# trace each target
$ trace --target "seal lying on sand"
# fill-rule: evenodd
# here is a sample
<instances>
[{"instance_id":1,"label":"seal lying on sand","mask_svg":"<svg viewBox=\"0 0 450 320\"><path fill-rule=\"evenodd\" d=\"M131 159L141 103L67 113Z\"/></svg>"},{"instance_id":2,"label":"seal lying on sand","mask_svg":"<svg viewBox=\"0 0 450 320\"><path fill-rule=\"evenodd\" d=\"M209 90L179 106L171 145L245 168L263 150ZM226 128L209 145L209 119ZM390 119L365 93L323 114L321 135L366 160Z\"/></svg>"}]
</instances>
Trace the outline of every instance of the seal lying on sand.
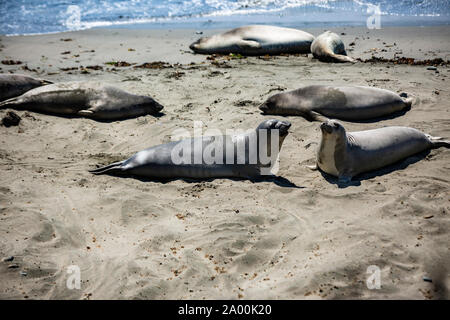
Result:
<instances>
[{"instance_id":1,"label":"seal lying on sand","mask_svg":"<svg viewBox=\"0 0 450 320\"><path fill-rule=\"evenodd\" d=\"M330 31L327 31L317 37L313 42L311 46L311 51L314 57L324 62L357 62L352 58L348 57L345 48L344 44L341 39L337 34Z\"/></svg>"},{"instance_id":2,"label":"seal lying on sand","mask_svg":"<svg viewBox=\"0 0 450 320\"><path fill-rule=\"evenodd\" d=\"M407 127L387 127L365 131L353 132L347 132L341 124L334 120L329 120L321 124L322 138L318 149L316 166L309 167L315 169L319 168L323 171L334 176L338 177L340 182L348 182L355 176L361 173L381 168L399 161L410 156L428 149L442 147L450 148L450 141L440 141L440 137L433 137L418 130Z\"/></svg>"},{"instance_id":3,"label":"seal lying on sand","mask_svg":"<svg viewBox=\"0 0 450 320\"><path fill-rule=\"evenodd\" d=\"M288 53L310 53L311 44L314 40L314 36L306 32L300 30L273 26L257 25L245 26L231 30L222 34L201 38L190 45L190 49L197 53L209 54L216 53L224 54L233 53L248 55L258 55Z\"/></svg>"},{"instance_id":4,"label":"seal lying on sand","mask_svg":"<svg viewBox=\"0 0 450 320\"><path fill-rule=\"evenodd\" d=\"M325 121L327 117L351 121L358 121L372 119L393 113L401 110L410 108L413 99L404 99L397 94L387 90L370 87L360 86L342 86L320 85L313 85L300 88L294 91L279 93L272 96L258 108L265 114L278 115L298 115L304 117L309 120L321 121Z\"/></svg>"},{"instance_id":5,"label":"seal lying on sand","mask_svg":"<svg viewBox=\"0 0 450 320\"><path fill-rule=\"evenodd\" d=\"M135 117L148 114L155 114L164 108L160 104L150 97L132 94L111 86L104 85L97 82L69 82L65 83L59 83L33 89L18 97L6 100L0 103L0 108L26 109L26 110L43 112L64 115L77 115L99 120L114 120Z\"/></svg>"},{"instance_id":6,"label":"seal lying on sand","mask_svg":"<svg viewBox=\"0 0 450 320\"><path fill-rule=\"evenodd\" d=\"M94 174L132 175L158 179L168 179L189 178L202 179L226 177L245 178L253 178L263 175L269 175L270 170L274 163L273 159L277 157L278 153L291 125L289 122L272 119L263 122L255 129L241 135L205 136L177 141L155 146L139 152L129 159L111 164L107 166L89 171ZM272 138L276 141L275 145L271 145ZM271 158L263 161L262 156ZM263 140L264 134L267 139Z\"/></svg>"},{"instance_id":7,"label":"seal lying on sand","mask_svg":"<svg viewBox=\"0 0 450 320\"><path fill-rule=\"evenodd\" d=\"M33 78L25 75L13 74L0 74L0 101L2 101L14 97L19 96L28 91L37 87L52 84L52 82L45 80Z\"/></svg>"}]
</instances>

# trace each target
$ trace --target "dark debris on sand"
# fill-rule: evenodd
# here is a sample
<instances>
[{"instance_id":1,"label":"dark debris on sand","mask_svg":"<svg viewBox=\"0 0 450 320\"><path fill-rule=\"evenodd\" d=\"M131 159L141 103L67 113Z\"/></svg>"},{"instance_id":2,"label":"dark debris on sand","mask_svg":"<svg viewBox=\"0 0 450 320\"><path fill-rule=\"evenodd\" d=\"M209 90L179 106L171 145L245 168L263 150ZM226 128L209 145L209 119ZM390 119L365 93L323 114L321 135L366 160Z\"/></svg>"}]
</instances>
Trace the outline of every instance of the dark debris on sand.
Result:
<instances>
[{"instance_id":1,"label":"dark debris on sand","mask_svg":"<svg viewBox=\"0 0 450 320\"><path fill-rule=\"evenodd\" d=\"M38 70L34 68L33 69L28 67L29 66L25 65L21 67L21 69L26 71L35 72L36 72L37 74Z\"/></svg>"},{"instance_id":2,"label":"dark debris on sand","mask_svg":"<svg viewBox=\"0 0 450 320\"><path fill-rule=\"evenodd\" d=\"M86 69L95 70L103 70L103 67L98 65L94 65L92 66L86 66Z\"/></svg>"},{"instance_id":3,"label":"dark debris on sand","mask_svg":"<svg viewBox=\"0 0 450 320\"><path fill-rule=\"evenodd\" d=\"M174 79L178 80L183 76L185 75L185 72L176 71L174 72L167 75L166 74L166 78L170 79Z\"/></svg>"},{"instance_id":4,"label":"dark debris on sand","mask_svg":"<svg viewBox=\"0 0 450 320\"><path fill-rule=\"evenodd\" d=\"M1 122L5 127L16 126L20 123L21 119L21 117L14 112L12 111L8 111L6 115L2 118Z\"/></svg>"},{"instance_id":5,"label":"dark debris on sand","mask_svg":"<svg viewBox=\"0 0 450 320\"><path fill-rule=\"evenodd\" d=\"M230 66L227 62L223 61L216 61L214 60L210 63L213 65L219 68L232 68L232 66Z\"/></svg>"},{"instance_id":6,"label":"dark debris on sand","mask_svg":"<svg viewBox=\"0 0 450 320\"><path fill-rule=\"evenodd\" d=\"M129 63L125 61L110 61L112 62L107 62L104 64L110 65L116 67L128 67L135 64L136 63Z\"/></svg>"},{"instance_id":7,"label":"dark debris on sand","mask_svg":"<svg viewBox=\"0 0 450 320\"><path fill-rule=\"evenodd\" d=\"M67 72L71 71L80 70L82 74L86 74L89 73L88 69L91 70L103 70L103 67L98 65L93 65L91 66L82 67L84 66L75 67L59 68L62 71Z\"/></svg>"},{"instance_id":8,"label":"dark debris on sand","mask_svg":"<svg viewBox=\"0 0 450 320\"><path fill-rule=\"evenodd\" d=\"M251 106L257 106L259 103L256 102L251 100L240 100L235 102L234 101L234 106L240 107Z\"/></svg>"},{"instance_id":9,"label":"dark debris on sand","mask_svg":"<svg viewBox=\"0 0 450 320\"><path fill-rule=\"evenodd\" d=\"M161 61L157 61L155 62L147 62L140 65L134 67L134 68L151 69L157 69L172 68L175 66L166 62ZM177 64L176 64L177 66L179 65Z\"/></svg>"},{"instance_id":10,"label":"dark debris on sand","mask_svg":"<svg viewBox=\"0 0 450 320\"><path fill-rule=\"evenodd\" d=\"M78 70L78 67L69 67L65 68L58 68L62 71L67 71Z\"/></svg>"},{"instance_id":11,"label":"dark debris on sand","mask_svg":"<svg viewBox=\"0 0 450 320\"><path fill-rule=\"evenodd\" d=\"M392 59L388 59L379 57L372 56L370 59L362 60L364 59L358 58L357 60L364 63L392 63L396 65L403 64L410 65L414 65L437 66L441 66L450 64L450 60L444 60L441 58L430 59L424 60L415 60L414 58L400 57Z\"/></svg>"},{"instance_id":12,"label":"dark debris on sand","mask_svg":"<svg viewBox=\"0 0 450 320\"><path fill-rule=\"evenodd\" d=\"M2 60L1 63L5 65L17 65L22 64L22 61L16 60Z\"/></svg>"},{"instance_id":13,"label":"dark debris on sand","mask_svg":"<svg viewBox=\"0 0 450 320\"><path fill-rule=\"evenodd\" d=\"M213 61L217 59L231 60L234 59L246 59L247 57L240 54L231 53L229 54L213 54L209 56L206 57L206 60L210 60Z\"/></svg>"}]
</instances>

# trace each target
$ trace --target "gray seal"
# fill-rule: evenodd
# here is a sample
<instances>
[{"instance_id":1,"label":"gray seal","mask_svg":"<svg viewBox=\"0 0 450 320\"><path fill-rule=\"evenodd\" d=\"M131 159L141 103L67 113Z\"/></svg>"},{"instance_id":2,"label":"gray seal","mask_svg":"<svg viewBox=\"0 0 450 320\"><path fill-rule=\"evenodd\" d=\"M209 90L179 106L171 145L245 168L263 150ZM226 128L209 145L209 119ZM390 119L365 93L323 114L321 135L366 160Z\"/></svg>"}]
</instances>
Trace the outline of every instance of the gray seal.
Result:
<instances>
[{"instance_id":1,"label":"gray seal","mask_svg":"<svg viewBox=\"0 0 450 320\"><path fill-rule=\"evenodd\" d=\"M52 82L45 80L41 79L37 79L29 76L17 74L0 74L0 101L2 101L14 97L19 96L32 89L45 85L52 84Z\"/></svg>"},{"instance_id":2,"label":"gray seal","mask_svg":"<svg viewBox=\"0 0 450 320\"><path fill-rule=\"evenodd\" d=\"M251 25L237 28L221 34L201 38L190 45L190 49L197 53L208 54L218 53L223 54L233 53L247 55L259 55L289 53L311 53L310 48L315 36L306 32L296 29L262 25Z\"/></svg>"},{"instance_id":3,"label":"gray seal","mask_svg":"<svg viewBox=\"0 0 450 320\"><path fill-rule=\"evenodd\" d=\"M259 155L272 156L271 136L274 129L278 134L278 144L275 150L279 151L291 125L289 122L272 119L263 122L254 130L238 135L204 136L176 141L151 147L137 153L128 159L89 171L94 174L126 175L150 178L157 180L191 178L198 179L221 178L257 178L263 174L263 168L270 170L264 172L269 172L274 163L262 162ZM252 147L257 147L258 157L253 163L250 154L250 141L256 142ZM205 156L208 150L215 150L213 157L208 160ZM258 134L263 131L269 135L266 141L262 140ZM249 138L256 133L256 141ZM176 159L181 155L183 159ZM273 154L275 158L279 154Z\"/></svg>"},{"instance_id":4,"label":"gray seal","mask_svg":"<svg viewBox=\"0 0 450 320\"><path fill-rule=\"evenodd\" d=\"M327 31L315 38L311 46L311 51L314 57L324 62L357 62L352 58L347 56L344 44L340 37L337 34L330 31Z\"/></svg>"},{"instance_id":5,"label":"gray seal","mask_svg":"<svg viewBox=\"0 0 450 320\"><path fill-rule=\"evenodd\" d=\"M312 169L320 168L322 171L334 176L338 177L340 182L347 183L355 176L361 173L378 169L395 163L410 156L429 149L441 147L450 148L450 141L442 141L440 137L434 137L413 128L395 126L355 132L346 132L345 128L337 120L329 120L321 124L322 137L317 154L317 159L316 166L310 167Z\"/></svg>"},{"instance_id":6,"label":"gray seal","mask_svg":"<svg viewBox=\"0 0 450 320\"><path fill-rule=\"evenodd\" d=\"M61 115L76 115L98 120L115 120L140 116L148 114L155 114L164 108L151 97L132 94L117 88L96 82L68 82L66 83L57 83L33 89L18 97L6 100L0 103L0 108L5 108L22 109Z\"/></svg>"},{"instance_id":7,"label":"gray seal","mask_svg":"<svg viewBox=\"0 0 450 320\"><path fill-rule=\"evenodd\" d=\"M326 117L350 121L362 121L377 118L410 108L412 103L412 98L404 98L393 92L384 89L362 86L343 86L321 85L304 86L296 90L276 94L267 99L259 108L264 114L292 116L301 116L311 121L326 121Z\"/></svg>"}]
</instances>

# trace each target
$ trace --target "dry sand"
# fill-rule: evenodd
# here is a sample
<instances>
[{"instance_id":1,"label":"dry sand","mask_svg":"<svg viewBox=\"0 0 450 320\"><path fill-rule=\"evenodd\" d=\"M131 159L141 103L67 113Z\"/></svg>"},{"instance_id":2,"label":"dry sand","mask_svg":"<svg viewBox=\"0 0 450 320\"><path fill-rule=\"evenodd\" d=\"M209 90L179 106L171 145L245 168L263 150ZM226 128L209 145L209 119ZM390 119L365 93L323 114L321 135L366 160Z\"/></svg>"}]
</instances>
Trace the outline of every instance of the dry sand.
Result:
<instances>
[{"instance_id":1,"label":"dry sand","mask_svg":"<svg viewBox=\"0 0 450 320\"><path fill-rule=\"evenodd\" d=\"M14 261L0 261L0 299L63 299L334 299L369 298L448 299L450 254L449 150L442 148L414 156L394 166L361 176L351 187L339 188L335 179L307 169L305 165L313 163L320 134L318 123L311 123L299 117L288 117L293 125L281 151L279 179L262 182L230 180L153 182L107 176L93 176L87 171L97 165L125 158L147 147L169 141L176 128L192 129L194 120L202 120L207 128L253 128L266 118L258 112L257 105L274 93L312 84L340 84L367 85L408 93L415 98L412 110L401 116L371 123L343 123L349 131L396 125L411 126L436 136L450 137L449 66L438 66L438 72L427 70L425 66L394 65L385 63L327 64L302 56L217 60L220 64L189 52L188 44L198 37L193 30L141 30L100 29L87 31L39 36L0 37L0 59L22 60L22 65L0 65L1 71L23 73L56 81L83 80L102 80L135 93L151 95L166 107L162 117L147 116L118 122L106 123L80 118L66 118L16 110L23 119L18 127L0 127L0 258L14 256ZM364 28L338 28L352 56L367 59L373 55L391 58L395 55L421 59L450 58L450 27L388 28L370 31ZM109 61L181 63L170 68L142 69L104 65ZM369 290L366 285L367 269L371 264L381 268L381 290ZM69 265L78 265L81 271L81 290L66 288ZM103 70L88 69L86 73L77 67L101 65ZM323 30L307 30L317 36ZM60 71L74 66L78 70ZM0 110L1 118L8 110Z\"/></svg>"}]
</instances>

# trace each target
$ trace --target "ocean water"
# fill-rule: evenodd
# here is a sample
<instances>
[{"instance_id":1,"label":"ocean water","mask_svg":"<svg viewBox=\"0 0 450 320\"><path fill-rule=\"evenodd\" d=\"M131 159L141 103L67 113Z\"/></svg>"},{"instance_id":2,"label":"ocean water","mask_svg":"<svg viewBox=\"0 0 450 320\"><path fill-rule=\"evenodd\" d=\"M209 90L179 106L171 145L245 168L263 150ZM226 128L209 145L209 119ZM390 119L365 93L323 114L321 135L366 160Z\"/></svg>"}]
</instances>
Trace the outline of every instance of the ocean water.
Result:
<instances>
[{"instance_id":1,"label":"ocean water","mask_svg":"<svg viewBox=\"0 0 450 320\"><path fill-rule=\"evenodd\" d=\"M368 18L375 13L379 15L381 26L398 25L419 25L450 24L450 0L75 0L71 1L57 0L0 0L0 34L14 35L21 34L38 34L87 29L97 27L154 28L226 28L252 23L261 23L297 27L310 27L352 25L365 25Z\"/></svg>"}]
</instances>

